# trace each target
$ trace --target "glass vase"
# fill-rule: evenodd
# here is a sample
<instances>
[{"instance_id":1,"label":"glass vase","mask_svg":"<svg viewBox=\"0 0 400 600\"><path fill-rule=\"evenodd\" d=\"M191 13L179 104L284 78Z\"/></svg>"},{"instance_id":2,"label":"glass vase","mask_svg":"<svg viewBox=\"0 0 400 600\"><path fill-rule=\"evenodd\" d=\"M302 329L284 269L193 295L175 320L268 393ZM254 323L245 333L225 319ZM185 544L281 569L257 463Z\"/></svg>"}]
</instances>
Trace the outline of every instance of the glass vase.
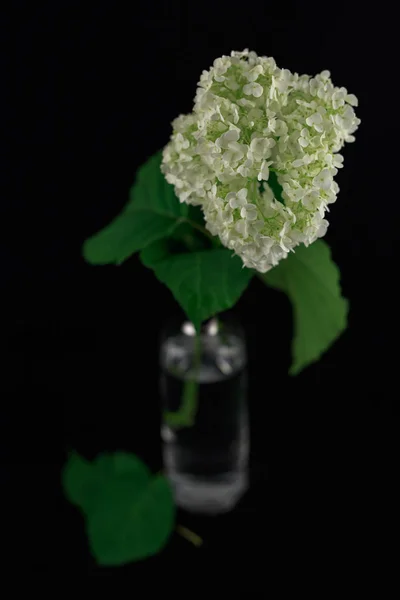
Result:
<instances>
[{"instance_id":1,"label":"glass vase","mask_svg":"<svg viewBox=\"0 0 400 600\"><path fill-rule=\"evenodd\" d=\"M160 345L162 416L161 435L163 443L163 458L165 471L173 487L177 505L191 512L215 514L228 511L233 508L248 487L249 432L247 398L246 348L243 332L238 323L228 315L209 320L203 324L200 332L196 333L193 324L187 321L172 321L164 330Z\"/></svg>"}]
</instances>

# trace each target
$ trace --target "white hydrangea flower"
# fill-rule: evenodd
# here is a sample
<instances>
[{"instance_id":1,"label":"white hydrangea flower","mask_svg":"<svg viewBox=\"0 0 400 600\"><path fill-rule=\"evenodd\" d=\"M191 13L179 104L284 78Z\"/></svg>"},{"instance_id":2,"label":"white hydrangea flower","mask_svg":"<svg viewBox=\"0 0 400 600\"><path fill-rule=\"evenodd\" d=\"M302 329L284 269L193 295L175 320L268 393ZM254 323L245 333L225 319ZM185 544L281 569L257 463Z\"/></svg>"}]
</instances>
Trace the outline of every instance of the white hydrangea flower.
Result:
<instances>
[{"instance_id":1,"label":"white hydrangea flower","mask_svg":"<svg viewBox=\"0 0 400 600\"><path fill-rule=\"evenodd\" d=\"M293 74L288 70L278 68L273 58L259 57L256 53L246 50L216 59L210 70L202 72L191 114L179 116L173 123L173 134L163 153L162 170L168 182L175 186L175 191L181 202L202 206L207 229L241 257L245 266L265 272L274 266L300 243L307 245L325 235L328 225L325 215L329 204L335 202L340 188L333 179L343 164L343 157L339 153L345 143L354 141L354 134L360 123L353 110L359 103L354 95L332 84L329 71L324 71L315 77ZM279 185L283 192L276 197Z\"/></svg>"}]
</instances>

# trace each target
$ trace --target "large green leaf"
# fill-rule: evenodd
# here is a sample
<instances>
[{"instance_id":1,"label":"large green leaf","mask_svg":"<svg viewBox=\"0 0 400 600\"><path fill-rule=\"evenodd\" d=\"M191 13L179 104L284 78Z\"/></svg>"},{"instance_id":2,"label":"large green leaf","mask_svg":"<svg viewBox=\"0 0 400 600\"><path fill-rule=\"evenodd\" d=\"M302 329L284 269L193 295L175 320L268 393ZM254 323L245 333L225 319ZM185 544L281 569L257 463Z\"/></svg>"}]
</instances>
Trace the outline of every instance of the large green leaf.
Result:
<instances>
[{"instance_id":1,"label":"large green leaf","mask_svg":"<svg viewBox=\"0 0 400 600\"><path fill-rule=\"evenodd\" d=\"M165 477L160 475L150 479L146 485L138 489L135 483L128 479L115 481L113 485L103 489L99 495L96 510L88 518L88 534L91 551L99 564L108 566L119 565L132 561L139 560L156 553L165 545L174 526L175 512L174 503L171 489Z\"/></svg>"},{"instance_id":2,"label":"large green leaf","mask_svg":"<svg viewBox=\"0 0 400 600\"><path fill-rule=\"evenodd\" d=\"M64 469L63 482L65 493L68 499L79 506L86 517L89 542L92 552L99 564L106 565L116 565L144 558L159 551L165 544L174 526L175 510L172 493L167 479L159 475L153 476L143 462L133 454L119 452L115 453L99 455L92 463L75 454L71 455Z\"/></svg>"},{"instance_id":3,"label":"large green leaf","mask_svg":"<svg viewBox=\"0 0 400 600\"><path fill-rule=\"evenodd\" d=\"M161 158L161 151L149 159L139 170L134 184L131 189L129 201L121 213L110 224L90 238L84 243L83 254L86 260L93 264L121 263L134 253L159 239L166 237L171 234L180 223L185 221L188 213L188 206L179 202L174 192L173 186L168 184L160 170Z\"/></svg>"},{"instance_id":4,"label":"large green leaf","mask_svg":"<svg viewBox=\"0 0 400 600\"><path fill-rule=\"evenodd\" d=\"M121 452L110 454L106 453L98 456L93 463L88 461L76 453L72 453L63 470L63 485L66 496L70 502L79 506L84 513L88 514L95 507L98 495L102 489L115 479L127 477L140 488L147 483L151 475L146 465L137 456Z\"/></svg>"},{"instance_id":5,"label":"large green leaf","mask_svg":"<svg viewBox=\"0 0 400 600\"><path fill-rule=\"evenodd\" d=\"M62 475L62 481L65 494L69 501L74 504L79 506L84 512L88 511L95 504L96 491L98 488L98 476L92 467L91 463L77 454L73 453L70 456L64 468Z\"/></svg>"},{"instance_id":6,"label":"large green leaf","mask_svg":"<svg viewBox=\"0 0 400 600\"><path fill-rule=\"evenodd\" d=\"M98 456L93 463L95 471L102 482L106 482L112 479L128 477L127 478L136 483L138 487L146 484L151 476L151 472L148 468L136 455L124 452L117 452L113 453L104 453Z\"/></svg>"},{"instance_id":7,"label":"large green leaf","mask_svg":"<svg viewBox=\"0 0 400 600\"><path fill-rule=\"evenodd\" d=\"M331 258L329 246L323 240L318 240L308 247L300 246L276 267L261 277L267 284L284 292L288 295L293 305L295 331L292 346L293 361L289 374L297 374L306 366L319 359L321 355L338 337L347 326L348 301L342 297L339 282L339 270Z\"/></svg>"},{"instance_id":8,"label":"large green leaf","mask_svg":"<svg viewBox=\"0 0 400 600\"><path fill-rule=\"evenodd\" d=\"M155 274L160 281L166 284L198 331L202 322L216 314L232 307L238 301L255 272L243 267L242 261L230 251L226 249L214 249L184 254L169 254L168 243L163 240L143 250L140 256L143 263L154 270Z\"/></svg>"}]
</instances>

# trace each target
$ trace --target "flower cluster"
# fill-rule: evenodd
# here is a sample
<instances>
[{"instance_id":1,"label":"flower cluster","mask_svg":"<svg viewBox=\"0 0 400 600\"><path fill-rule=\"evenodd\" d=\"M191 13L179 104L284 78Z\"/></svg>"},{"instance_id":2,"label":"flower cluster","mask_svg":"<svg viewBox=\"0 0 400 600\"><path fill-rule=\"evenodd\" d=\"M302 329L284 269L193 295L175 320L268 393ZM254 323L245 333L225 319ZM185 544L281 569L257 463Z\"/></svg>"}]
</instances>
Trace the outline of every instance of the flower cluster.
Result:
<instances>
[{"instance_id":1,"label":"flower cluster","mask_svg":"<svg viewBox=\"0 0 400 600\"><path fill-rule=\"evenodd\" d=\"M173 183L179 201L202 206L207 228L213 235L218 235L222 243L241 257L245 266L266 272L300 243L308 245L326 233L328 223L324 217L330 203L335 202L339 189L334 179L344 160L339 152L345 143L354 141L353 135L360 122L353 109L358 99L344 88L333 87L328 70L314 77L295 74L286 69L278 68L273 58L261 57L246 50L216 59L209 71L203 71L196 94L193 113L179 116L173 123L173 134L163 153L162 170L168 182Z\"/></svg>"}]
</instances>

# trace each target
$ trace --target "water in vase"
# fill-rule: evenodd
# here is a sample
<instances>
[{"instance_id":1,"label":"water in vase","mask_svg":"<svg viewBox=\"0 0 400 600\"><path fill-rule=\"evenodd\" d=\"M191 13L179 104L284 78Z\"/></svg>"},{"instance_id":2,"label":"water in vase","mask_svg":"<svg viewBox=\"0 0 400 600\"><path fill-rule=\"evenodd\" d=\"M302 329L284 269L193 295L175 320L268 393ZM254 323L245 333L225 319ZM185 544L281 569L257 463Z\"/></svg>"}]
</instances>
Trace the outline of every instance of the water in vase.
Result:
<instances>
[{"instance_id":1,"label":"water in vase","mask_svg":"<svg viewBox=\"0 0 400 600\"><path fill-rule=\"evenodd\" d=\"M183 508L196 512L217 513L229 510L235 505L247 488L247 469L249 441L246 388L246 359L243 339L236 333L224 328L223 333L213 334L212 321L202 331L200 339L200 352L197 356L193 338L188 327L165 339L161 349L161 390L164 409L174 417L184 406L188 382L196 380L196 404L192 420L182 425L166 417L162 423L163 457L167 474L174 488L177 504Z\"/></svg>"}]
</instances>

